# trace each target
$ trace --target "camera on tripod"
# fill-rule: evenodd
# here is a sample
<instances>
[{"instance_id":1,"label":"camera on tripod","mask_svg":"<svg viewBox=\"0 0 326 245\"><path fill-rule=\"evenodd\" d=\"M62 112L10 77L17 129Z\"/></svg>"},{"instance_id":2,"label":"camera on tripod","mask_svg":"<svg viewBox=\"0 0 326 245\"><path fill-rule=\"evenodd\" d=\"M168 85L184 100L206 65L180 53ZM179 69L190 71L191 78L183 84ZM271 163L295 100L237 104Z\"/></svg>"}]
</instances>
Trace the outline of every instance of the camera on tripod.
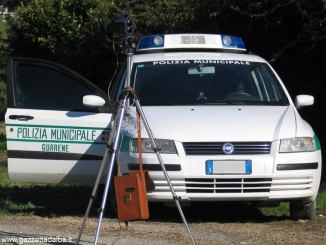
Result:
<instances>
[{"instance_id":1,"label":"camera on tripod","mask_svg":"<svg viewBox=\"0 0 326 245\"><path fill-rule=\"evenodd\" d=\"M137 44L136 42L136 38L134 34L135 28L135 23L133 19L128 18L128 14L125 11L121 10L117 13L115 20L114 18L114 34L118 36L119 38L119 45L122 49L122 52L127 54L128 53L134 53Z\"/></svg>"},{"instance_id":2,"label":"camera on tripod","mask_svg":"<svg viewBox=\"0 0 326 245\"><path fill-rule=\"evenodd\" d=\"M128 19L128 15L125 11L121 10L120 10L116 16L116 17L114 20L114 34L118 35L119 36L133 36L134 34L135 27L134 24L134 20L129 18Z\"/></svg>"}]
</instances>

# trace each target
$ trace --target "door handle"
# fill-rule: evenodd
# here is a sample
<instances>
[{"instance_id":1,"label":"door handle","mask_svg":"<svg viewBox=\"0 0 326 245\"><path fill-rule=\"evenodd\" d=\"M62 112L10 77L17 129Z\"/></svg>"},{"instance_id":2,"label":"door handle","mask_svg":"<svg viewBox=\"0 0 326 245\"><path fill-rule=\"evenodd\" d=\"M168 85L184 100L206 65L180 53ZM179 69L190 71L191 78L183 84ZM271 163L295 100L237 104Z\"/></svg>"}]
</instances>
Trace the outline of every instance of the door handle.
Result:
<instances>
[{"instance_id":1,"label":"door handle","mask_svg":"<svg viewBox=\"0 0 326 245\"><path fill-rule=\"evenodd\" d=\"M33 116L25 115L11 115L10 114L9 119L14 119L12 120L18 119L20 119L31 120L35 118Z\"/></svg>"}]
</instances>

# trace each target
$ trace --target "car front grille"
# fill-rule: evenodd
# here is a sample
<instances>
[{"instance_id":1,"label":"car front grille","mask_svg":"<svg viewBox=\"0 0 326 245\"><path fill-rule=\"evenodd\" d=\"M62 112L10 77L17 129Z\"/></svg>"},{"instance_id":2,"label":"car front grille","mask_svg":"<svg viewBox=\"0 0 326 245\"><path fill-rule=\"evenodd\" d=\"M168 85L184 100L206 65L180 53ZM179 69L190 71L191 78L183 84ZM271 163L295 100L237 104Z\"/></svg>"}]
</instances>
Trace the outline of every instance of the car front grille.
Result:
<instances>
[{"instance_id":1,"label":"car front grille","mask_svg":"<svg viewBox=\"0 0 326 245\"><path fill-rule=\"evenodd\" d=\"M222 176L215 176L217 177L205 178L190 178L175 180L171 180L174 190L177 192L185 192L189 194L216 194L216 196L228 194L239 194L239 196L251 193L272 193L279 192L277 193L292 191L290 192L303 191L310 191L313 186L314 178L306 176L294 177L287 176L275 178L251 178L247 177L241 178L222 178ZM170 193L170 190L166 180L155 180L155 188L154 193Z\"/></svg>"},{"instance_id":2,"label":"car front grille","mask_svg":"<svg viewBox=\"0 0 326 245\"><path fill-rule=\"evenodd\" d=\"M222 148L225 142L184 142L183 145L185 152L186 155L220 155L225 154L222 150ZM233 143L231 142L234 147L234 150L231 155L238 154L236 155L243 154L268 154L270 153L271 143L269 142L235 142Z\"/></svg>"},{"instance_id":3,"label":"car front grille","mask_svg":"<svg viewBox=\"0 0 326 245\"><path fill-rule=\"evenodd\" d=\"M212 178L206 179L189 178L185 179L186 191L188 193L233 193L266 192L270 192L272 182L272 178L242 178L228 179Z\"/></svg>"}]
</instances>

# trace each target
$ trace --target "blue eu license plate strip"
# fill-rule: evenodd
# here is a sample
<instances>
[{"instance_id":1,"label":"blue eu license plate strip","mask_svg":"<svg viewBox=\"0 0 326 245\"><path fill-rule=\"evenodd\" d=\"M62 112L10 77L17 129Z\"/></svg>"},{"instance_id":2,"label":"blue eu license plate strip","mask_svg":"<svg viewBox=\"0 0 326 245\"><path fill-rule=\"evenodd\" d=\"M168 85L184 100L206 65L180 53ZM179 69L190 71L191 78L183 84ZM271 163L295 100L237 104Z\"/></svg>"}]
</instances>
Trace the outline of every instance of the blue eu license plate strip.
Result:
<instances>
[{"instance_id":1,"label":"blue eu license plate strip","mask_svg":"<svg viewBox=\"0 0 326 245\"><path fill-rule=\"evenodd\" d=\"M206 173L207 175L220 174L231 174L229 175L236 174L246 174L248 175L252 173L252 161L250 160L207 160L206 163Z\"/></svg>"}]
</instances>

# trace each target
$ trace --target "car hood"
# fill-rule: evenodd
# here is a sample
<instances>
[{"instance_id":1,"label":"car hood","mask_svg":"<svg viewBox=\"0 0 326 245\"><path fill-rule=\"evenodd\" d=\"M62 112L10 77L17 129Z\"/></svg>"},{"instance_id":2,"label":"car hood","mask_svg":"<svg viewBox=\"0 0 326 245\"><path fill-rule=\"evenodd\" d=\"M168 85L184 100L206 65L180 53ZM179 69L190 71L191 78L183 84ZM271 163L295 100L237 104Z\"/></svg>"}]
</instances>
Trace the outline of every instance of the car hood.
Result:
<instances>
[{"instance_id":1,"label":"car hood","mask_svg":"<svg viewBox=\"0 0 326 245\"><path fill-rule=\"evenodd\" d=\"M295 137L296 127L296 122L294 110L291 106L240 106L229 105L225 106L148 106L142 108L149 126L153 133L155 138L171 139L183 142L202 141L272 141L282 138L288 138ZM142 129L142 137L148 137L145 128Z\"/></svg>"}]
</instances>

